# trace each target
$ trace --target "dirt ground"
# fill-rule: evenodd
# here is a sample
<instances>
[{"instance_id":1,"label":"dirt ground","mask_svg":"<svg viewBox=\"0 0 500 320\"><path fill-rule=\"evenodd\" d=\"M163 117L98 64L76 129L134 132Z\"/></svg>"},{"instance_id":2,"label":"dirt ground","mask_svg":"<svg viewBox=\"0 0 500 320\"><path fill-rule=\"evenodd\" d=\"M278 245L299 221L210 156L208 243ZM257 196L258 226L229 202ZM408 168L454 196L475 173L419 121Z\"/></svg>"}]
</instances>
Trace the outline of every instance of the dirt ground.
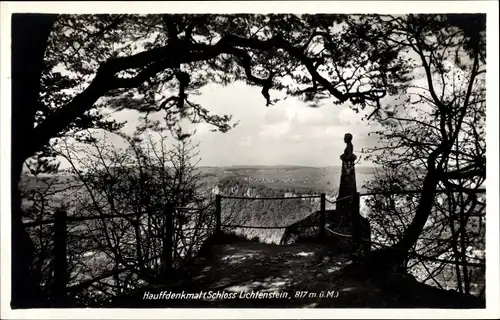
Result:
<instances>
[{"instance_id":1,"label":"dirt ground","mask_svg":"<svg viewBox=\"0 0 500 320\"><path fill-rule=\"evenodd\" d=\"M185 271L186 276L177 282L166 285L153 285L137 291L134 295L123 297L113 302L112 307L166 308L170 307L179 308L213 307L224 308L380 308L450 308L457 307L457 300L428 287L408 287L404 290L388 290L388 286L366 276L356 267L348 254L326 252L326 248L316 244L302 243L284 246L247 241L240 241L230 244L223 244L212 247L209 253L199 259ZM183 293L205 293L205 297L199 297L170 299L167 294L172 292ZM261 298L252 298L248 296L251 292L262 293ZM272 292L275 297L264 296ZM216 297L216 292L223 296Z\"/></svg>"}]
</instances>

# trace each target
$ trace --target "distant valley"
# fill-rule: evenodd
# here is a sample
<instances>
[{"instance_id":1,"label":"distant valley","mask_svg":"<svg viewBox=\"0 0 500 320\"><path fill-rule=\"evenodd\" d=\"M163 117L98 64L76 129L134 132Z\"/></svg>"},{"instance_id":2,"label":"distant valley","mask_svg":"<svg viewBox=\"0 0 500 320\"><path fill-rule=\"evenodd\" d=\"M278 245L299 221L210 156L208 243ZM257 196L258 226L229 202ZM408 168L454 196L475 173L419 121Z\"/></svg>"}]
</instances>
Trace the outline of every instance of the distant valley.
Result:
<instances>
[{"instance_id":1,"label":"distant valley","mask_svg":"<svg viewBox=\"0 0 500 320\"><path fill-rule=\"evenodd\" d=\"M333 192L338 189L340 181L341 166L323 167L291 166L287 165L285 166L239 166L217 167L199 167L200 174L204 181L210 186L217 185L219 181L227 179L234 179L244 181L253 185L261 185L270 188L289 189L295 191L313 191L317 193L324 192ZM372 179L374 174L374 167L356 167L356 174L358 189L362 191L362 186L368 181Z\"/></svg>"}]
</instances>

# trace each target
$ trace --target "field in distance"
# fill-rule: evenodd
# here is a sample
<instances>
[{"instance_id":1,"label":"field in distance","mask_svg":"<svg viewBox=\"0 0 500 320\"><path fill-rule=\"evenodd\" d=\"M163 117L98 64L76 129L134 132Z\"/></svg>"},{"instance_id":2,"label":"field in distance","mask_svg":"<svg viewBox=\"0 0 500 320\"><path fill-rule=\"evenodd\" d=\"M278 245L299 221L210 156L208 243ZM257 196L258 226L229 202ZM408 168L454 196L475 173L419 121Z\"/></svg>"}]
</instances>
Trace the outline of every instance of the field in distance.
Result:
<instances>
[{"instance_id":1,"label":"field in distance","mask_svg":"<svg viewBox=\"0 0 500 320\"><path fill-rule=\"evenodd\" d=\"M279 166L227 166L221 167L199 166L200 176L205 185L210 188L219 184L219 182L227 179L244 181L248 184L261 186L269 188L286 189L299 193L313 191L317 193L325 192L328 193L335 192L338 188L340 182L341 166L319 167L281 165ZM50 180L52 190L63 189L71 185L78 185L79 183L73 175L66 170L55 175L40 175L36 177L28 174L23 175L20 185L24 192L47 187L47 184ZM362 192L362 187L365 183L373 178L374 167L368 167L358 166L356 169L356 177L358 190Z\"/></svg>"},{"instance_id":2,"label":"field in distance","mask_svg":"<svg viewBox=\"0 0 500 320\"><path fill-rule=\"evenodd\" d=\"M204 166L199 168L201 172L201 176L208 186L216 186L220 180L232 179L244 181L252 185L260 185L268 188L289 189L296 192L307 191L313 191L319 193L323 192L330 193L337 190L340 182L341 166L320 167L316 167L280 165L281 166L242 166L210 167ZM356 177L358 190L362 192L362 186L373 177L374 167L368 167L358 166L356 169Z\"/></svg>"}]
</instances>

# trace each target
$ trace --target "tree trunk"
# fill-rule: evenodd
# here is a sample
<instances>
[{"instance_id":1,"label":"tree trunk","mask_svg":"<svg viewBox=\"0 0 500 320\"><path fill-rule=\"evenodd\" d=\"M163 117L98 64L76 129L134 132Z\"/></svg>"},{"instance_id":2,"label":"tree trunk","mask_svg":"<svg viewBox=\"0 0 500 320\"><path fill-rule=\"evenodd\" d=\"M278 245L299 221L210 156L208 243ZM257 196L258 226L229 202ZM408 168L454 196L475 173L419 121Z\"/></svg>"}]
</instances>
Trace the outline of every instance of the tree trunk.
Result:
<instances>
[{"instance_id":1,"label":"tree trunk","mask_svg":"<svg viewBox=\"0 0 500 320\"><path fill-rule=\"evenodd\" d=\"M371 254L367 264L369 266L378 266L369 271L376 273L385 273L395 271L404 271L404 266L405 262L408 257L408 253L416 243L430 215L432 208L436 189L439 181L436 177L437 175L436 170L430 170L428 172L424 180L421 196L416 213L411 223L405 231L401 239L393 247L378 250Z\"/></svg>"},{"instance_id":2,"label":"tree trunk","mask_svg":"<svg viewBox=\"0 0 500 320\"><path fill-rule=\"evenodd\" d=\"M415 245L431 212L433 206L435 194L438 184L439 179L436 179L436 172L433 170L429 170L424 180L421 196L416 213L410 225L406 230L402 238L395 246L399 250L407 252Z\"/></svg>"},{"instance_id":3,"label":"tree trunk","mask_svg":"<svg viewBox=\"0 0 500 320\"><path fill-rule=\"evenodd\" d=\"M11 197L12 257L11 261L12 271L11 307L16 308L36 305L40 300L39 279L34 279L31 270L33 263L33 244L22 224L22 214L21 201L18 187L24 162L32 154L28 154L29 146L34 125L34 118L38 102L40 87L40 79L44 61L44 55L49 35L57 16L53 15L19 14L12 14L12 109L11 172Z\"/></svg>"}]
</instances>

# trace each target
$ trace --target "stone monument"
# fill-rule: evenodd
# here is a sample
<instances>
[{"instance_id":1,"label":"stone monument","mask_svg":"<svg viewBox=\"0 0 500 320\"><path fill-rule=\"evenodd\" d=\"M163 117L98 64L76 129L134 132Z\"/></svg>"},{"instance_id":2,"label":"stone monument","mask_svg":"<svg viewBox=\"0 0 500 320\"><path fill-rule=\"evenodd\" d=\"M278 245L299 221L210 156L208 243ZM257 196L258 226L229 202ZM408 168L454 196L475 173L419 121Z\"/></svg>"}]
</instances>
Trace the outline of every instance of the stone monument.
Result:
<instances>
[{"instance_id":1,"label":"stone monument","mask_svg":"<svg viewBox=\"0 0 500 320\"><path fill-rule=\"evenodd\" d=\"M359 199L357 191L355 169L355 163L357 156L353 153L352 134L346 133L344 137L344 141L346 145L344 152L340 157L342 161L342 165L339 190L335 210L326 210L326 225L333 231L337 233L341 233L348 236L340 236L327 233L328 238L326 241L330 243L332 248L336 250L346 250L354 252L362 248L363 254L370 252L370 247L369 243L360 241L360 238L366 239L370 239L370 227L368 219L361 216L359 212ZM305 238L311 235L318 235L320 228L310 228L314 225L319 225L321 212L318 211L313 214L285 228L280 244L290 244L301 238Z\"/></svg>"},{"instance_id":2,"label":"stone monument","mask_svg":"<svg viewBox=\"0 0 500 320\"><path fill-rule=\"evenodd\" d=\"M348 240L349 246L353 246L356 248L361 244L358 240L359 237L370 238L369 222L359 214L359 201L356 183L355 164L357 157L353 151L353 146L352 142L353 138L352 134L346 133L344 137L344 141L346 145L344 152L340 157L342 164L339 191L334 216L331 217L331 226L343 234L346 234L354 236Z\"/></svg>"},{"instance_id":3,"label":"stone monument","mask_svg":"<svg viewBox=\"0 0 500 320\"><path fill-rule=\"evenodd\" d=\"M349 234L351 234L352 224L352 214L355 209L355 199L354 197L357 193L355 169L355 161L357 157L353 152L353 146L352 141L353 137L351 133L346 133L344 137L344 141L346 145L344 152L340 157L342 161L341 173L339 189L336 206L336 217L332 217L336 222L337 226L336 227Z\"/></svg>"},{"instance_id":4,"label":"stone monument","mask_svg":"<svg viewBox=\"0 0 500 320\"><path fill-rule=\"evenodd\" d=\"M353 137L351 133L346 133L344 137L344 142L346 143L346 147L343 154L339 157L342 161L341 177L339 189L338 199L353 195L357 193L355 167L354 165L357 157L353 152L353 146L352 141Z\"/></svg>"}]
</instances>

